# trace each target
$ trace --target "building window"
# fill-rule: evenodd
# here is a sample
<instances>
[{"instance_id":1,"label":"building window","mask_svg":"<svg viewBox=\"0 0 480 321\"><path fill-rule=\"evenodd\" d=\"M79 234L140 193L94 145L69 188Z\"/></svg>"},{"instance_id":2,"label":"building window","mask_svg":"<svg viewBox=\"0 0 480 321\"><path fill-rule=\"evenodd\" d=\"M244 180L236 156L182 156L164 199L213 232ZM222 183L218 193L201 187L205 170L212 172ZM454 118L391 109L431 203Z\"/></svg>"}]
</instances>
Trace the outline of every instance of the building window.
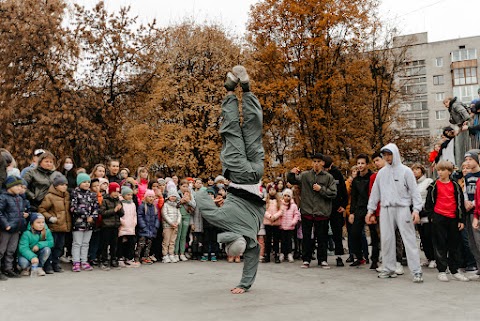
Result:
<instances>
[{"instance_id":1,"label":"building window","mask_svg":"<svg viewBox=\"0 0 480 321\"><path fill-rule=\"evenodd\" d=\"M416 101L411 103L411 110L413 111L417 111L428 110L427 101Z\"/></svg>"},{"instance_id":2,"label":"building window","mask_svg":"<svg viewBox=\"0 0 480 321\"><path fill-rule=\"evenodd\" d=\"M477 68L475 67L469 67L471 68L466 68L454 69L454 85L463 85L474 84L478 83L477 78Z\"/></svg>"},{"instance_id":3,"label":"building window","mask_svg":"<svg viewBox=\"0 0 480 321\"><path fill-rule=\"evenodd\" d=\"M478 87L474 85L472 86L458 86L453 88L453 93L456 98L460 101L465 103L470 104L473 99L478 98L477 91Z\"/></svg>"},{"instance_id":4,"label":"building window","mask_svg":"<svg viewBox=\"0 0 480 321\"><path fill-rule=\"evenodd\" d=\"M477 54L476 49L459 49L461 50L456 50L451 53L451 56L452 62L477 59Z\"/></svg>"},{"instance_id":5,"label":"building window","mask_svg":"<svg viewBox=\"0 0 480 321\"><path fill-rule=\"evenodd\" d=\"M443 57L438 57L435 59L435 63L436 67L443 67Z\"/></svg>"},{"instance_id":6,"label":"building window","mask_svg":"<svg viewBox=\"0 0 480 321\"><path fill-rule=\"evenodd\" d=\"M427 91L427 86L425 85L407 85L405 86L404 87L404 93L407 94L417 94L426 93Z\"/></svg>"},{"instance_id":7,"label":"building window","mask_svg":"<svg viewBox=\"0 0 480 321\"><path fill-rule=\"evenodd\" d=\"M435 116L436 120L443 120L447 119L447 111L445 110L435 111Z\"/></svg>"},{"instance_id":8,"label":"building window","mask_svg":"<svg viewBox=\"0 0 480 321\"><path fill-rule=\"evenodd\" d=\"M436 75L438 76L433 76L433 84L436 85L443 85L444 83L444 76L442 75Z\"/></svg>"},{"instance_id":9,"label":"building window","mask_svg":"<svg viewBox=\"0 0 480 321\"><path fill-rule=\"evenodd\" d=\"M410 124L413 129L416 129L429 128L428 119L415 119L410 121Z\"/></svg>"},{"instance_id":10,"label":"building window","mask_svg":"<svg viewBox=\"0 0 480 321\"><path fill-rule=\"evenodd\" d=\"M445 93L441 92L442 93L436 93L435 96L435 100L438 101L442 101L442 103L445 98Z\"/></svg>"}]
</instances>

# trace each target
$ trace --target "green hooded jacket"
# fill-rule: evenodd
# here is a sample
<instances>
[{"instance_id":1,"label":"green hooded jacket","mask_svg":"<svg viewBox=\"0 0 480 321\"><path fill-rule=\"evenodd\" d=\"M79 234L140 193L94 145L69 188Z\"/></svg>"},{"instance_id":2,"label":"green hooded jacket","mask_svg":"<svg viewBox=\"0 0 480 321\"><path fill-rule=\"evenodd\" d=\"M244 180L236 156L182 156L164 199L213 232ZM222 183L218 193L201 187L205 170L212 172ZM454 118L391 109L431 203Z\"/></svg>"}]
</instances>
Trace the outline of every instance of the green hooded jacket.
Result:
<instances>
[{"instance_id":1,"label":"green hooded jacket","mask_svg":"<svg viewBox=\"0 0 480 321\"><path fill-rule=\"evenodd\" d=\"M54 242L52 234L46 223L45 226L46 231L45 236L45 240L41 241L41 234L33 232L33 229L29 223L26 231L22 235L19 242L19 248L18 246L19 255L25 258L29 261L32 259L37 257L36 253L32 251L33 247L36 245L40 250L46 247L52 248L54 246Z\"/></svg>"}]
</instances>

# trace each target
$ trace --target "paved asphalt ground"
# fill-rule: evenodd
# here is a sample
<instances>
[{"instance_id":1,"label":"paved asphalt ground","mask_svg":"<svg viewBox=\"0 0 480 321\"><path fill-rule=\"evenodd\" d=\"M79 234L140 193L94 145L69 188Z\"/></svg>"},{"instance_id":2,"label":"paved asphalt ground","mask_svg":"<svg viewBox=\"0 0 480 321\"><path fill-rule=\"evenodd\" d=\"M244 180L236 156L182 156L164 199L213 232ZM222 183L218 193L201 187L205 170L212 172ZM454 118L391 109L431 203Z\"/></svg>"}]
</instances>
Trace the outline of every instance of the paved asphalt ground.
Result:
<instances>
[{"instance_id":1,"label":"paved asphalt ground","mask_svg":"<svg viewBox=\"0 0 480 321\"><path fill-rule=\"evenodd\" d=\"M174 264L156 264L135 269L73 273L69 272L31 279L26 277L0 283L0 321L50 321L143 320L310 320L406 320L410 321L429 320L480 320L480 281L464 283L452 280L448 284L436 280L436 270L425 269L424 274L425 284L413 284L406 268L407 274L396 279L381 280L377 278L377 273L369 270L367 265L357 268L345 267L325 270L313 264L309 270L300 269L300 262L276 264L261 264L254 287L244 295L233 295L228 291L239 280L242 264L219 262L215 263L194 261ZM332 264L334 257L328 257Z\"/></svg>"}]
</instances>

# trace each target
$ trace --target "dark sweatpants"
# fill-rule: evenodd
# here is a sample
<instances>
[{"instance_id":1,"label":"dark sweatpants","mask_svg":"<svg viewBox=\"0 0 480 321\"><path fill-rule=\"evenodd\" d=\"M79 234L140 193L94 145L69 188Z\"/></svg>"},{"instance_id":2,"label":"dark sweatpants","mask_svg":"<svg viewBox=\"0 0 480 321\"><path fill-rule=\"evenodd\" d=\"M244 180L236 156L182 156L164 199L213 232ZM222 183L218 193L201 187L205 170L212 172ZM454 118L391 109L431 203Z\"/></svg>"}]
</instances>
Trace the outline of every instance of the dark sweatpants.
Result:
<instances>
[{"instance_id":1,"label":"dark sweatpants","mask_svg":"<svg viewBox=\"0 0 480 321\"><path fill-rule=\"evenodd\" d=\"M433 239L436 264L439 272L445 272L448 266L451 273L455 275L458 271L459 266L461 262L461 237L460 232L458 229L458 220L455 218L451 218L435 213L433 219Z\"/></svg>"}]
</instances>

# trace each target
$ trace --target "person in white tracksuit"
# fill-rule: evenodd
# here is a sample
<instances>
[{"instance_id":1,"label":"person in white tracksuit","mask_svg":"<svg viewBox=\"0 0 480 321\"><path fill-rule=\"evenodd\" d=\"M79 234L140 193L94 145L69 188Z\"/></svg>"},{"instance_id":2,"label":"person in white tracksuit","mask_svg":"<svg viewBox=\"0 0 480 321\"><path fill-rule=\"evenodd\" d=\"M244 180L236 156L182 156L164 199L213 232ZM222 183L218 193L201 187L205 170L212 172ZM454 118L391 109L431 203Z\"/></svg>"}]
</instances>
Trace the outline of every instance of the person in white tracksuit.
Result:
<instances>
[{"instance_id":1,"label":"person in white tracksuit","mask_svg":"<svg viewBox=\"0 0 480 321\"><path fill-rule=\"evenodd\" d=\"M404 244L407 256L408 266L413 276L413 282L418 283L422 283L423 279L418 246L416 242L415 224L420 223L419 213L422 209L423 205L421 196L417 188L416 180L412 170L408 167L402 164L399 150L397 146L391 143L385 146L380 150L386 162L386 166L379 171L372 189L367 208L368 212L366 218L367 223L371 218L376 209L379 202L381 203L380 220L381 242L381 246L383 258L383 271L377 276L380 278L394 278L397 276L395 272L396 266L395 227L397 226L401 234ZM413 212L409 209L413 204Z\"/></svg>"}]
</instances>

